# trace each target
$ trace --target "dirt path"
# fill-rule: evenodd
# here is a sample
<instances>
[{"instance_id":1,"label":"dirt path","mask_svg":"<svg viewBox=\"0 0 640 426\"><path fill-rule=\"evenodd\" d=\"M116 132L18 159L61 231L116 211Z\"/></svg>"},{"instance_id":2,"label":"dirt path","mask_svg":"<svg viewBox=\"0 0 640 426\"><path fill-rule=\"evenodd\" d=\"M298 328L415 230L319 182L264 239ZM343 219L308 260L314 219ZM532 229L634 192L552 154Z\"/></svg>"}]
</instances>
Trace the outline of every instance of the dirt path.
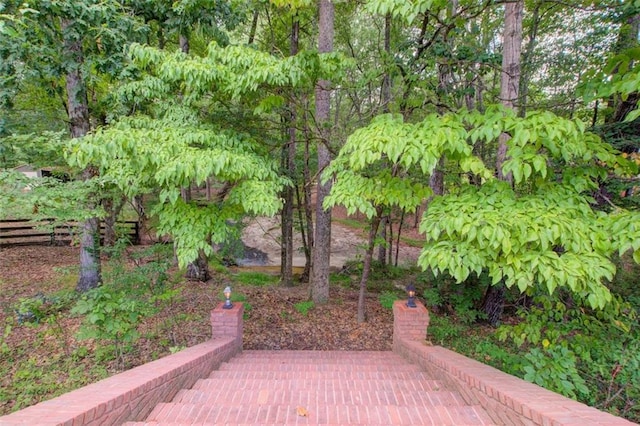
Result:
<instances>
[{"instance_id":1,"label":"dirt path","mask_svg":"<svg viewBox=\"0 0 640 426\"><path fill-rule=\"evenodd\" d=\"M245 245L266 253L268 258L265 264L274 266L280 264L280 239L281 235L279 218L251 218L243 232L242 239ZM332 226L331 266L335 268L342 268L347 261L362 258L366 247L366 240L359 231L347 227L334 222ZM420 253L420 248L401 246L399 254L399 265L415 264ZM306 264L300 234L296 233L294 240L294 253L293 265L302 267Z\"/></svg>"}]
</instances>

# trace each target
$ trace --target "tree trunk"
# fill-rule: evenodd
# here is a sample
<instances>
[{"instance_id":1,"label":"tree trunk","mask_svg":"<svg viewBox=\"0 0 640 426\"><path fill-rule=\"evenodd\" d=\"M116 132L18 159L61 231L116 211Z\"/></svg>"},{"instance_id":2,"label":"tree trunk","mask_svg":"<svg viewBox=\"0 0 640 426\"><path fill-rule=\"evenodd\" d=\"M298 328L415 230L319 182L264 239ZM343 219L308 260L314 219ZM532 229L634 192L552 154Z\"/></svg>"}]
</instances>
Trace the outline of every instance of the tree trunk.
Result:
<instances>
[{"instance_id":1,"label":"tree trunk","mask_svg":"<svg viewBox=\"0 0 640 426\"><path fill-rule=\"evenodd\" d=\"M319 139L317 152L318 160L318 177L316 199L316 221L311 279L312 300L317 304L325 304L329 298L329 279L331 236L331 210L323 207L324 200L329 194L331 190L331 179L323 184L321 177L324 170L331 162L329 146L330 141L329 122L331 83L326 80L319 80L316 86L316 119L318 127ZM319 24L318 49L320 53L328 53L333 51L334 25L334 6L332 0L319 0Z\"/></svg>"},{"instance_id":2,"label":"tree trunk","mask_svg":"<svg viewBox=\"0 0 640 426\"><path fill-rule=\"evenodd\" d=\"M518 91L519 87L522 31L523 0L505 4L505 21L503 47L503 54L501 88L500 92L503 105L507 108L516 109L518 98ZM502 282L488 287L483 306L484 311L490 324L494 325L498 323L503 312L506 292L504 285ZM499 140L496 163L498 178L513 183L511 174L504 175L502 171L502 165L507 158L507 143L509 139L509 135L501 134Z\"/></svg>"},{"instance_id":3,"label":"tree trunk","mask_svg":"<svg viewBox=\"0 0 640 426\"><path fill-rule=\"evenodd\" d=\"M401 235L404 224L405 212L404 208L402 211L398 229L396 244L395 260L393 264L397 267L398 265L399 252Z\"/></svg>"},{"instance_id":4,"label":"tree trunk","mask_svg":"<svg viewBox=\"0 0 640 426\"><path fill-rule=\"evenodd\" d=\"M283 191L282 231L281 250L281 277L283 285L288 286L293 286L293 226L294 204L294 187L296 180L296 166L295 162L296 152L296 123L297 119L296 108L292 93L289 102L289 114L288 118L289 126L288 130L289 136L289 143L283 147L283 164L286 175L295 183L291 186L285 187ZM295 15L292 22L290 46L290 55L294 56L298 53L299 35L299 20Z\"/></svg>"},{"instance_id":5,"label":"tree trunk","mask_svg":"<svg viewBox=\"0 0 640 426\"><path fill-rule=\"evenodd\" d=\"M208 261L204 251L199 251L198 256L195 260L187 265L185 276L188 279L197 280L203 282L207 281L210 277L210 272L208 266ZM180 34L179 39L179 45L182 52L188 54L190 50L190 44L188 34L189 33L185 32ZM188 203L192 201L192 196L191 185L181 188L181 197L184 202Z\"/></svg>"},{"instance_id":6,"label":"tree trunk","mask_svg":"<svg viewBox=\"0 0 640 426\"><path fill-rule=\"evenodd\" d=\"M501 282L495 285L489 285L486 292L482 307L483 311L487 316L487 321L493 326L497 326L499 323L503 312L506 293L506 289L503 283Z\"/></svg>"},{"instance_id":7,"label":"tree trunk","mask_svg":"<svg viewBox=\"0 0 640 426\"><path fill-rule=\"evenodd\" d=\"M512 2L505 3L505 22L503 42L503 54L501 78L500 91L501 102L506 108L517 109L518 95L520 76L520 67L522 34L523 0ZM499 179L512 182L512 176L503 174L502 167L503 163L507 160L507 142L509 139L508 135L502 134L499 138L498 148L496 158L496 167Z\"/></svg>"},{"instance_id":8,"label":"tree trunk","mask_svg":"<svg viewBox=\"0 0 640 426\"><path fill-rule=\"evenodd\" d=\"M301 278L301 282L309 282L313 261L312 255L314 244L314 224L313 217L312 194L312 182L310 168L310 141L308 125L308 118L306 115L307 108L305 107L304 129L305 137L304 164L303 174L304 182L303 190L304 198L304 203L305 223L307 231L307 241L305 245L305 259L306 257L305 267ZM306 99L304 104L307 105Z\"/></svg>"},{"instance_id":9,"label":"tree trunk","mask_svg":"<svg viewBox=\"0 0 640 426\"><path fill-rule=\"evenodd\" d=\"M523 117L525 116L527 108L527 100L529 89L529 84L531 76L534 71L531 62L537 41L538 30L542 19L540 12L543 2L538 2L535 6L532 12L531 25L529 26L528 39L522 56L521 73L521 77L519 83L519 115Z\"/></svg>"},{"instance_id":10,"label":"tree trunk","mask_svg":"<svg viewBox=\"0 0 640 426\"><path fill-rule=\"evenodd\" d=\"M180 34L179 38L179 42L180 50L185 53L189 53L190 49L190 45L188 36L185 34Z\"/></svg>"},{"instance_id":11,"label":"tree trunk","mask_svg":"<svg viewBox=\"0 0 640 426\"><path fill-rule=\"evenodd\" d=\"M104 233L103 246L108 247L113 247L117 240L117 233L116 231L117 219L125 203L125 198L120 198L115 204L112 196L107 198L103 199L102 204L106 214L104 221Z\"/></svg>"},{"instance_id":12,"label":"tree trunk","mask_svg":"<svg viewBox=\"0 0 640 426\"><path fill-rule=\"evenodd\" d=\"M66 56L72 59L69 70L66 75L67 107L71 137L78 138L87 134L90 129L90 122L87 93L80 68L84 60L82 46L82 40L73 37L69 28L73 23L65 18L61 23L64 40L64 51ZM82 225L82 231L80 239L80 267L78 281L76 287L78 291L83 292L99 286L101 279L99 229L100 225L99 218L95 217L86 220ZM82 180L89 180L97 175L97 170L89 165L82 173ZM88 209L94 209L97 204L93 201L88 201Z\"/></svg>"},{"instance_id":13,"label":"tree trunk","mask_svg":"<svg viewBox=\"0 0 640 426\"><path fill-rule=\"evenodd\" d=\"M252 45L254 42L258 21L259 15L259 11L257 7L253 15L252 22L248 38L248 45Z\"/></svg>"},{"instance_id":14,"label":"tree trunk","mask_svg":"<svg viewBox=\"0 0 640 426\"><path fill-rule=\"evenodd\" d=\"M377 261L384 266L387 262L387 243L386 245L387 237L387 224L389 220L389 216L384 216L381 220L379 228L379 232L378 239L381 243L378 247Z\"/></svg>"},{"instance_id":15,"label":"tree trunk","mask_svg":"<svg viewBox=\"0 0 640 426\"><path fill-rule=\"evenodd\" d=\"M380 234L378 235L379 239L382 242L378 247L377 261L384 266L387 262L387 246L386 242L387 238L386 231L387 227L387 223L390 223L390 216L386 216L381 219L381 222L379 227ZM389 68L385 67L381 90L381 95L382 113L389 113L390 110L389 105L391 101L391 81ZM388 60L391 54L390 48L391 40L391 14L387 13L385 16L384 37L384 50Z\"/></svg>"},{"instance_id":16,"label":"tree trunk","mask_svg":"<svg viewBox=\"0 0 640 426\"><path fill-rule=\"evenodd\" d=\"M364 323L366 320L366 312L365 297L367 284L371 269L371 266L375 244L376 235L381 221L381 209L379 209L371 221L371 224L369 232L367 249L365 253L363 265L363 270L360 283L358 305L357 319L358 323Z\"/></svg>"},{"instance_id":17,"label":"tree trunk","mask_svg":"<svg viewBox=\"0 0 640 426\"><path fill-rule=\"evenodd\" d=\"M189 279L196 280L203 282L206 282L210 277L208 266L208 261L206 256L204 252L200 249L197 259L187 265L185 277Z\"/></svg>"}]
</instances>

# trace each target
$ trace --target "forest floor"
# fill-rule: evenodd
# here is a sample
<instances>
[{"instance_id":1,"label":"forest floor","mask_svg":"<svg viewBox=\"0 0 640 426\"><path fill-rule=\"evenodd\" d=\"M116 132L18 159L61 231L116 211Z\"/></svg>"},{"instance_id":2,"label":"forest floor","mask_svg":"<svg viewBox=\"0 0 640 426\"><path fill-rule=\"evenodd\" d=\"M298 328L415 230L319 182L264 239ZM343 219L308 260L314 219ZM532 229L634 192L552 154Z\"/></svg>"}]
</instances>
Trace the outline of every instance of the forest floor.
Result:
<instances>
[{"instance_id":1,"label":"forest floor","mask_svg":"<svg viewBox=\"0 0 640 426\"><path fill-rule=\"evenodd\" d=\"M241 295L246 307L244 334L244 349L345 350L387 350L391 348L393 319L391 310L382 307L375 291L368 292L366 298L367 321L360 325L356 319L358 295L359 272L344 268L345 261L361 257L363 242L360 231L335 223L332 237L337 251L331 266L337 279L330 288L330 302L321 306L313 306L306 312L310 291L308 284L297 284L292 287L277 286L277 277L268 285L241 284L236 276L253 268L231 268L213 273L213 278L206 282L174 280L173 285L181 292L152 316L145 318L139 328L141 336L125 358L125 368L130 368L168 354L177 349L194 345L207 340L211 335L209 313L221 299L222 288L231 285L235 294ZM60 383L69 382L69 387L80 386L124 369L115 360L105 357L100 374L81 377L83 371L95 371L96 357L89 355L101 347L95 341L76 339L82 319L66 311L41 324L19 323L17 313L22 301L74 288L79 255L78 247L62 246L15 246L0 249L0 374L0 415L61 393ZM273 265L279 258L279 246L273 244L277 239L274 222L269 221L248 225L242 237L246 244L268 254L267 265ZM402 261L412 263L416 260L420 249L402 246ZM393 282L385 282L385 288L403 288L410 277L404 276ZM31 395L20 395L21 390L13 389L20 380L36 387L28 390ZM61 370L50 377L50 371L55 369L62 365Z\"/></svg>"}]
</instances>

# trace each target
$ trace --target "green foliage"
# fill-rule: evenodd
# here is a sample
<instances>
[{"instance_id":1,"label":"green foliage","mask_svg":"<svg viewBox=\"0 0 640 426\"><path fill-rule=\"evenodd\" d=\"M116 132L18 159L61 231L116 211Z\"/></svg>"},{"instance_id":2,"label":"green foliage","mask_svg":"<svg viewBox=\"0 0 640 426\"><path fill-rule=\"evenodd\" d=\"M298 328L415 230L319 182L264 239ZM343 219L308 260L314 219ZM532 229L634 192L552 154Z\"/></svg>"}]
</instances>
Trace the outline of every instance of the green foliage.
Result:
<instances>
[{"instance_id":1,"label":"green foliage","mask_svg":"<svg viewBox=\"0 0 640 426\"><path fill-rule=\"evenodd\" d=\"M612 55L608 60L604 68L589 72L580 87L580 91L587 101L600 98L608 98L614 95L619 95L626 100L630 94L637 92L640 87L640 69L638 65L638 59L640 59L640 48L635 46ZM637 108L627 115L625 121L629 122L634 120L640 116L640 110Z\"/></svg>"},{"instance_id":2,"label":"green foliage","mask_svg":"<svg viewBox=\"0 0 640 426\"><path fill-rule=\"evenodd\" d=\"M433 8L436 9L448 4L449 2L442 0L414 0L410 1L402 0L369 0L366 4L368 9L373 13L381 15L391 14L393 16L402 19L408 23L412 23L420 15L425 13Z\"/></svg>"},{"instance_id":3,"label":"green foliage","mask_svg":"<svg viewBox=\"0 0 640 426\"><path fill-rule=\"evenodd\" d=\"M11 351L11 349L8 344L7 341L13 329L14 323L12 319L9 317L5 319L4 327L0 336L0 360Z\"/></svg>"},{"instance_id":4,"label":"green foliage","mask_svg":"<svg viewBox=\"0 0 640 426\"><path fill-rule=\"evenodd\" d=\"M178 295L178 291L168 286L168 269L171 263L171 252L159 245L130 256L136 267L132 269L122 262L120 255L113 255L102 286L88 292L73 306L72 313L83 316L84 320L78 335L82 339L96 339L104 343L107 350L111 349L111 354L121 368L125 366L125 355L132 343L139 339L138 325L143 318L154 313L161 305L170 301ZM125 246L121 245L114 248L117 253L123 254Z\"/></svg>"},{"instance_id":5,"label":"green foliage","mask_svg":"<svg viewBox=\"0 0 640 426\"><path fill-rule=\"evenodd\" d=\"M296 302L294 305L295 310L304 316L307 316L309 311L313 309L315 307L315 303L311 300L307 301Z\"/></svg>"},{"instance_id":6,"label":"green foliage","mask_svg":"<svg viewBox=\"0 0 640 426\"><path fill-rule=\"evenodd\" d=\"M605 409L619 415L634 416L633 400L637 398L640 375L636 368L640 360L639 351L638 318L636 308L616 298L602 310L593 311L585 306L586 300L566 295L563 300L557 297L541 296L533 299L530 307L520 311L521 323L500 327L496 335L502 340L512 342L525 354L519 374L528 380L593 406Z\"/></svg>"},{"instance_id":7,"label":"green foliage","mask_svg":"<svg viewBox=\"0 0 640 426\"><path fill-rule=\"evenodd\" d=\"M76 294L72 291L68 290L49 295L39 294L30 298L21 298L15 309L18 324L31 323L37 324L43 322L59 313L69 310L76 298Z\"/></svg>"},{"instance_id":8,"label":"green foliage","mask_svg":"<svg viewBox=\"0 0 640 426\"><path fill-rule=\"evenodd\" d=\"M277 164L265 145L260 142L265 132L255 137L224 119L213 119L221 111L219 102L238 103L253 96L256 91L273 87L306 86L311 87L319 77L335 76L344 66L344 60L337 54L320 55L309 51L282 59L249 47L237 46L221 47L212 42L205 57L190 56L180 52L171 53L134 44L129 51L134 62L142 73L142 78L125 86L119 93L123 107L139 109L146 113L113 121L108 126L70 144L67 155L69 163L82 168L89 164L98 166L102 177L130 196L158 190L159 202L150 212L158 218L157 232L173 236L179 262L182 267L197 257L198 253L212 254L211 242L219 243L234 237L228 223L240 220L244 214L275 215L281 207L280 190L290 182L278 174ZM208 178L227 185L231 188L226 197L204 206L194 201L187 203L180 200L180 188L204 183ZM280 104L280 99L269 94L256 113L260 114Z\"/></svg>"},{"instance_id":9,"label":"green foliage","mask_svg":"<svg viewBox=\"0 0 640 426\"><path fill-rule=\"evenodd\" d=\"M115 358L124 365L124 354L128 345L135 341L139 336L137 326L143 316L149 314L149 306L141 301L130 298L128 293L121 290L119 291L104 286L89 292L77 303L71 312L84 316L85 320L78 336L82 339L94 339L113 343L115 351Z\"/></svg>"},{"instance_id":10,"label":"green foliage","mask_svg":"<svg viewBox=\"0 0 640 426\"><path fill-rule=\"evenodd\" d=\"M462 282L474 271L478 276L486 269L493 283L504 281L508 287L516 285L521 292L541 284L551 293L558 287L566 287L579 294L585 295L593 306L602 306L611 299L610 292L603 283L604 279L611 280L616 269L609 259L613 249L609 233L602 225L604 218L590 208L585 199L569 188L553 185L529 195L517 196L507 183L495 181L478 188L470 186L454 194L434 200L421 224L421 231L425 233L427 241L418 263L424 268L431 268L436 274L447 269L458 282Z\"/></svg>"},{"instance_id":11,"label":"green foliage","mask_svg":"<svg viewBox=\"0 0 640 426\"><path fill-rule=\"evenodd\" d=\"M416 283L419 288L424 288L422 295L426 306L438 315L450 315L455 316L456 320L464 324L472 324L487 316L480 309L479 305L481 301L485 290L490 283L486 274L476 277L475 274L470 277L461 285L457 285L454 279L446 273L436 276L429 272L424 272L416 277Z\"/></svg>"},{"instance_id":12,"label":"green foliage","mask_svg":"<svg viewBox=\"0 0 640 426\"><path fill-rule=\"evenodd\" d=\"M619 175L636 173L636 165L620 156L594 134L586 132L584 123L578 120L566 120L547 112L532 112L523 118L501 107L489 107L484 113L462 111L442 115L430 114L419 123L404 123L400 115L380 115L367 126L354 132L324 175L324 179L335 178L331 194L325 201L325 208L341 203L350 214L359 211L371 218L379 209L397 206L407 211L415 209L430 193L425 181L442 158L471 179L458 190L433 199L419 229L426 235L426 243L418 263L424 269L430 269L436 274L447 270L459 283L465 281L473 271L478 277L486 270L493 284L500 282L524 292L541 284L551 293L558 287L568 288L589 300L591 306L603 307L612 298L603 281L612 279L615 268L609 258L615 250L622 252L640 247L640 235L636 231L637 214L627 212L605 215L592 210L585 192L597 189L600 180L606 178L608 169ZM473 145L495 143L500 135L509 134L507 157L502 172L513 176L514 187L493 178L494 173L473 153ZM415 176L415 169L422 171L422 176Z\"/></svg>"},{"instance_id":13,"label":"green foliage","mask_svg":"<svg viewBox=\"0 0 640 426\"><path fill-rule=\"evenodd\" d=\"M5 401L13 401L12 407L16 410L32 405L37 402L57 396L87 384L108 377L108 371L102 365L88 363L75 357L51 357L43 359L27 355L15 362L19 364L11 378L12 386L0 388L0 400ZM40 340L37 344L44 344Z\"/></svg>"},{"instance_id":14,"label":"green foliage","mask_svg":"<svg viewBox=\"0 0 640 426\"><path fill-rule=\"evenodd\" d=\"M234 276L236 281L242 284L256 286L264 286L271 285L279 281L279 277L272 274L268 274L260 272L243 271L238 273Z\"/></svg>"},{"instance_id":15,"label":"green foliage","mask_svg":"<svg viewBox=\"0 0 640 426\"><path fill-rule=\"evenodd\" d=\"M97 215L102 215L103 211L99 208L92 210L87 209L87 200L92 199L96 190L103 182L99 179L92 181L71 181L65 182L56 178L47 177L43 178L27 178L24 174L10 170L0 170L0 187L2 191L0 198L0 207L1 217L16 217L35 220L55 218L49 225L62 224L68 221L79 221Z\"/></svg>"},{"instance_id":16,"label":"green foliage","mask_svg":"<svg viewBox=\"0 0 640 426\"><path fill-rule=\"evenodd\" d=\"M524 379L531 382L569 397L573 399L578 399L578 394L581 396L588 396L589 390L586 386L585 381L580 375L577 368L577 360L575 354L565 347L554 347L543 351L537 348L533 348L525 355L526 363L522 368L524 372Z\"/></svg>"},{"instance_id":17,"label":"green foliage","mask_svg":"<svg viewBox=\"0 0 640 426\"><path fill-rule=\"evenodd\" d=\"M456 343L460 336L466 336L467 327L463 324L459 324L448 317L444 316L437 316L435 315L430 317L430 323L427 332L427 340L431 341L432 343L449 347L457 347Z\"/></svg>"},{"instance_id":18,"label":"green foliage","mask_svg":"<svg viewBox=\"0 0 640 426\"><path fill-rule=\"evenodd\" d=\"M66 139L65 132L56 132L44 131L40 134L15 134L5 137L0 137L0 167L5 168L15 167L24 164L28 164L34 167L45 167L49 168L66 165L62 152Z\"/></svg>"},{"instance_id":19,"label":"green foliage","mask_svg":"<svg viewBox=\"0 0 640 426\"><path fill-rule=\"evenodd\" d=\"M379 294L378 298L380 303L383 308L388 309L393 309L393 305L395 301L400 299L400 298L396 292L386 290Z\"/></svg>"}]
</instances>

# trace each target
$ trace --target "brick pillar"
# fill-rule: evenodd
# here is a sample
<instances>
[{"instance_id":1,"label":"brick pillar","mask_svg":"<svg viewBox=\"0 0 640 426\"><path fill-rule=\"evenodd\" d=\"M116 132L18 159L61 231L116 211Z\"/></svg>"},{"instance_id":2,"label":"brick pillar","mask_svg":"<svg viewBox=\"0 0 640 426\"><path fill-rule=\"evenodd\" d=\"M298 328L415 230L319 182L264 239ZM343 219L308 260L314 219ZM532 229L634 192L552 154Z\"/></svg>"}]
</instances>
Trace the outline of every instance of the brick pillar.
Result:
<instances>
[{"instance_id":1,"label":"brick pillar","mask_svg":"<svg viewBox=\"0 0 640 426\"><path fill-rule=\"evenodd\" d=\"M396 300L393 305L394 321L393 339L394 345L398 339L404 339L424 342L426 339L427 330L429 322L429 312L423 304L416 300L416 308L411 308L406 305L406 300Z\"/></svg>"},{"instance_id":2,"label":"brick pillar","mask_svg":"<svg viewBox=\"0 0 640 426\"><path fill-rule=\"evenodd\" d=\"M221 302L211 313L212 337L214 339L231 337L239 340L242 345L243 329L243 317L244 307L242 303L234 301L232 309L223 309L224 302Z\"/></svg>"}]
</instances>

